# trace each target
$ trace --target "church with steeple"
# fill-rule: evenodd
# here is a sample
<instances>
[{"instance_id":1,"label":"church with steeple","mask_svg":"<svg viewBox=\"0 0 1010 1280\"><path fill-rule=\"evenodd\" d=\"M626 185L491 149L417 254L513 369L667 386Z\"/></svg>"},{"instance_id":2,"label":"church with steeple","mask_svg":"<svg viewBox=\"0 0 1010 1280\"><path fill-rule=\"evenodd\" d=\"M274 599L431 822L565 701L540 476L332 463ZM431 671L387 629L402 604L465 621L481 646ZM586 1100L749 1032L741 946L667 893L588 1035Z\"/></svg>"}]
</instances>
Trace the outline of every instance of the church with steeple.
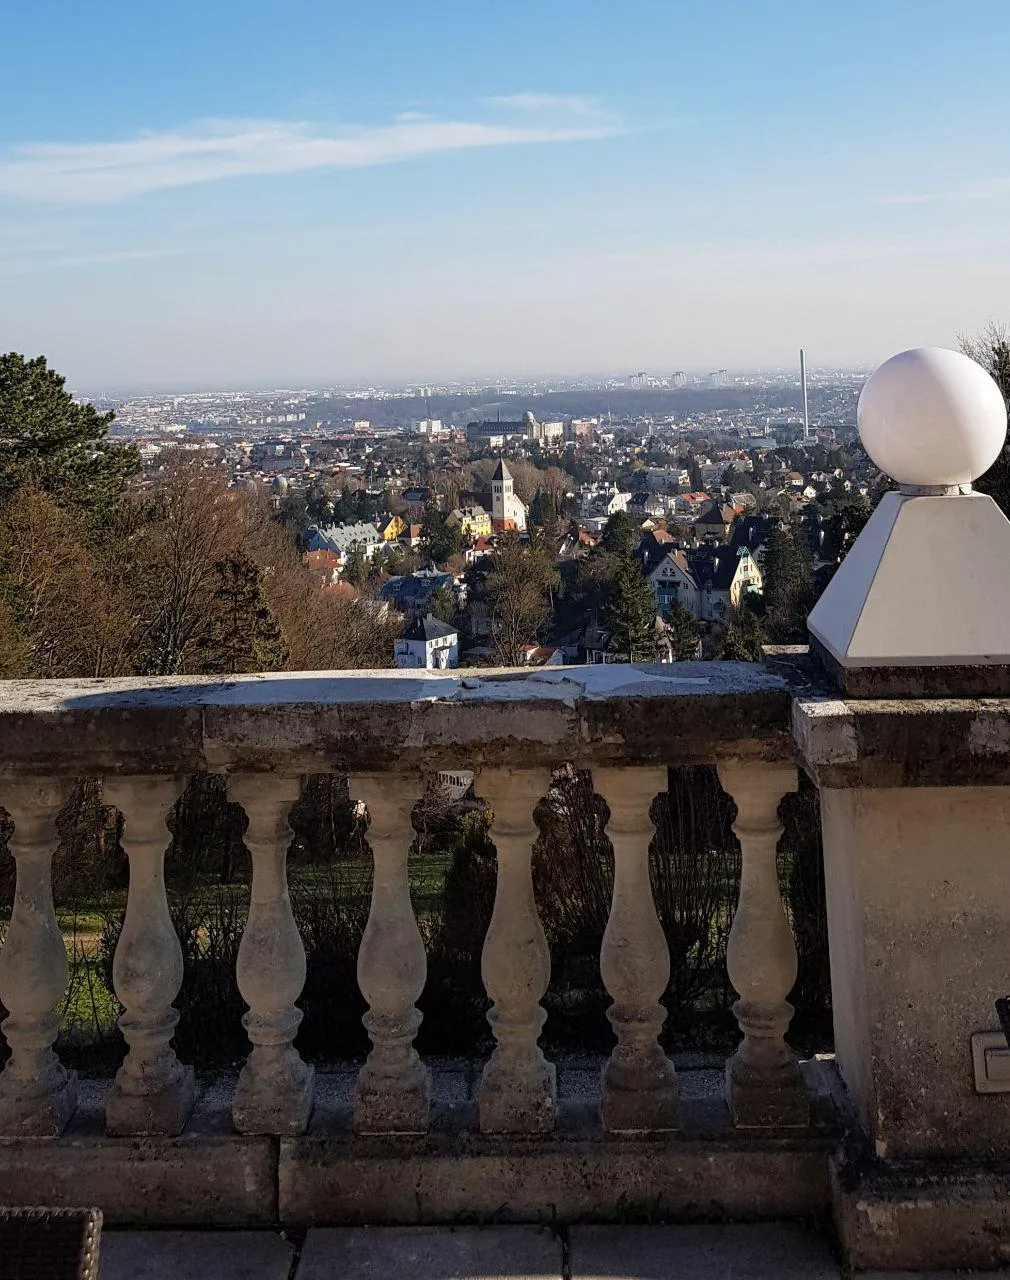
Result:
<instances>
[{"instance_id":1,"label":"church with steeple","mask_svg":"<svg viewBox=\"0 0 1010 1280\"><path fill-rule=\"evenodd\" d=\"M496 533L512 530L521 532L527 529L527 510L525 504L515 495L513 478L504 460L500 459L491 481L492 497L492 525Z\"/></svg>"}]
</instances>

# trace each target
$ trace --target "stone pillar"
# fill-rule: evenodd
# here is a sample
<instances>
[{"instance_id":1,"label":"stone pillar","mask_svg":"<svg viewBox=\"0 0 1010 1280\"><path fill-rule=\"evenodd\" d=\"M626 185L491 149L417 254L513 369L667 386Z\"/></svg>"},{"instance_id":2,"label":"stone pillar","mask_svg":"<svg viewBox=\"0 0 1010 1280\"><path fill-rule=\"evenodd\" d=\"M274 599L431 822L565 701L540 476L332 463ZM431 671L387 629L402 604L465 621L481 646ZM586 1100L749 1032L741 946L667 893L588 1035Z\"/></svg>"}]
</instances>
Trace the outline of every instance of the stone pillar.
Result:
<instances>
[{"instance_id":1,"label":"stone pillar","mask_svg":"<svg viewBox=\"0 0 1010 1280\"><path fill-rule=\"evenodd\" d=\"M553 1129L556 1109L556 1069L546 1060L537 1042L546 1016L539 1003L550 981L550 954L534 900L530 855L537 831L532 812L549 785L548 771L496 768L480 774L480 791L493 809L492 837L497 851L497 879L493 912L482 954L482 978L493 1005L487 1016L498 1043L483 1071L479 1094L480 1127L483 1132L540 1133Z\"/></svg>"},{"instance_id":2,"label":"stone pillar","mask_svg":"<svg viewBox=\"0 0 1010 1280\"><path fill-rule=\"evenodd\" d=\"M730 936L727 961L730 980L740 997L732 1007L744 1038L727 1069L727 1094L733 1121L737 1127L805 1127L809 1122L809 1102L797 1059L783 1039L794 1011L786 998L795 981L797 970L796 948L780 896L777 868L777 846L782 830L777 814L782 797L798 785L795 765L731 762L717 767L721 784L738 807L733 829L740 841L742 862L739 901Z\"/></svg>"},{"instance_id":3,"label":"stone pillar","mask_svg":"<svg viewBox=\"0 0 1010 1280\"><path fill-rule=\"evenodd\" d=\"M358 984L370 1007L363 1020L373 1045L358 1078L354 1112L354 1127L361 1133L423 1133L428 1129L431 1091L429 1072L412 1045L423 1016L415 1006L426 981L426 953L410 899L407 865L409 851L414 835L410 817L419 791L410 775L354 774L348 781L352 797L366 805L371 820L367 834L373 857L373 882L370 909L358 956Z\"/></svg>"},{"instance_id":4,"label":"stone pillar","mask_svg":"<svg viewBox=\"0 0 1010 1280\"><path fill-rule=\"evenodd\" d=\"M657 1041L667 1014L660 1003L670 976L669 950L653 899L649 868L649 847L654 830L650 817L651 802L668 785L666 768L604 768L593 770L594 788L606 801L611 814L606 833L613 844L615 872L612 905L601 948L601 976L613 1002L607 1013L618 1041L602 1074L602 1116L605 1130L616 1133L646 1133L678 1129L678 1093L674 1066Z\"/></svg>"},{"instance_id":5,"label":"stone pillar","mask_svg":"<svg viewBox=\"0 0 1010 1280\"><path fill-rule=\"evenodd\" d=\"M105 802L119 809L124 819L123 843L129 859L130 881L125 919L114 957L113 976L116 995L125 1009L118 1022L128 1045L128 1053L118 1072L106 1103L107 1130L112 1135L178 1135L184 1128L194 1102L193 1070L180 1064L170 1043L179 1016L172 1004L184 978L182 950L170 918L164 880L164 858L169 839L165 820L183 790L181 777L108 777L104 789Z\"/></svg>"},{"instance_id":6,"label":"stone pillar","mask_svg":"<svg viewBox=\"0 0 1010 1280\"><path fill-rule=\"evenodd\" d=\"M232 1108L233 1123L239 1132L248 1134L297 1135L306 1131L313 1106L314 1071L297 1054L293 1041L303 1015L295 1004L304 986L306 967L304 948L291 909L286 874L286 857L292 835L287 816L300 795L300 778L271 775L229 777L228 798L242 806L249 821L244 841L251 854L252 874L249 914L238 952L236 971L238 988L248 1010L242 1021L253 1047L238 1080Z\"/></svg>"},{"instance_id":7,"label":"stone pillar","mask_svg":"<svg viewBox=\"0 0 1010 1280\"><path fill-rule=\"evenodd\" d=\"M53 1050L60 1022L58 1010L67 984L68 968L65 945L55 916L51 884L51 862L57 843L55 819L70 793L69 781L28 779L6 782L2 799L16 826L9 845L17 866L13 908L0 960L0 998L8 1011L2 1028L12 1053L0 1077L0 1132L8 1136L50 1137L61 1133L76 1108L77 1096L76 1074L64 1070Z\"/></svg>"}]
</instances>

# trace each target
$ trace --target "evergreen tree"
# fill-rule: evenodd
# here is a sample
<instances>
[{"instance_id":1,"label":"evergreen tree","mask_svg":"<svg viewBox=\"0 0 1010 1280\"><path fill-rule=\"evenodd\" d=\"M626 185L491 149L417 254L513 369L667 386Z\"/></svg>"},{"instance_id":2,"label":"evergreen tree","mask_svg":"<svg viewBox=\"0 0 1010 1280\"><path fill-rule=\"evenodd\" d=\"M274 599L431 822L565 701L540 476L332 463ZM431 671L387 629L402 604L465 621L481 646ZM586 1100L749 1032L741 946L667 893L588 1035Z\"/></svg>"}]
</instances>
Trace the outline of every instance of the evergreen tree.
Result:
<instances>
[{"instance_id":1,"label":"evergreen tree","mask_svg":"<svg viewBox=\"0 0 1010 1280\"><path fill-rule=\"evenodd\" d=\"M639 542L639 531L632 517L627 512L619 511L609 517L602 533L600 544L605 551L620 556L630 557Z\"/></svg>"},{"instance_id":2,"label":"evergreen tree","mask_svg":"<svg viewBox=\"0 0 1010 1280\"><path fill-rule=\"evenodd\" d=\"M628 655L629 661L649 661L655 656L657 644L656 627L657 610L651 586L643 575L639 565L631 556L619 556L605 606L604 615L605 625L611 633L613 650L617 653Z\"/></svg>"},{"instance_id":3,"label":"evergreen tree","mask_svg":"<svg viewBox=\"0 0 1010 1280\"><path fill-rule=\"evenodd\" d=\"M65 378L49 368L43 355L30 360L14 351L0 357L0 439L4 441L0 457L0 501L6 502L17 489L29 482L54 498L58 505L74 509L99 524L111 518L125 494L128 480L139 471L139 454L134 446L112 444L106 438L114 413L99 414L91 404L77 403L65 389Z\"/></svg>"},{"instance_id":4,"label":"evergreen tree","mask_svg":"<svg viewBox=\"0 0 1010 1280\"><path fill-rule=\"evenodd\" d=\"M779 526L770 536L765 549L763 571L767 634L773 643L803 643L806 638L806 619L812 604L812 566L810 553L801 527Z\"/></svg>"},{"instance_id":5,"label":"evergreen tree","mask_svg":"<svg viewBox=\"0 0 1010 1280\"><path fill-rule=\"evenodd\" d=\"M426 612L440 621L451 624L454 620L457 610L455 596L444 586L440 586L434 591L429 599Z\"/></svg>"},{"instance_id":6,"label":"evergreen tree","mask_svg":"<svg viewBox=\"0 0 1010 1280\"><path fill-rule=\"evenodd\" d=\"M361 590L367 586L370 578L370 569L369 562L362 547L358 544L354 544L351 548L342 571L342 576L344 580L357 589Z\"/></svg>"},{"instance_id":7,"label":"evergreen tree","mask_svg":"<svg viewBox=\"0 0 1010 1280\"><path fill-rule=\"evenodd\" d=\"M730 660L756 662L763 658L762 647L765 641L761 622L753 610L744 602L731 613L727 630L718 655L721 660Z\"/></svg>"},{"instance_id":8,"label":"evergreen tree","mask_svg":"<svg viewBox=\"0 0 1010 1280\"><path fill-rule=\"evenodd\" d=\"M692 660L698 656L699 627L693 613L680 600L674 599L665 616L667 629L666 634L671 643L674 660Z\"/></svg>"},{"instance_id":9,"label":"evergreen tree","mask_svg":"<svg viewBox=\"0 0 1010 1280\"><path fill-rule=\"evenodd\" d=\"M425 507L421 535L423 548L429 561L434 564L444 564L451 556L461 554L464 547L463 539L457 526L447 525L445 517L434 504Z\"/></svg>"},{"instance_id":10,"label":"evergreen tree","mask_svg":"<svg viewBox=\"0 0 1010 1280\"><path fill-rule=\"evenodd\" d=\"M261 572L248 556L240 552L214 565L218 583L214 592L208 630L202 640L202 668L206 673L220 672L229 673L281 669L287 656L281 633L263 595Z\"/></svg>"}]
</instances>

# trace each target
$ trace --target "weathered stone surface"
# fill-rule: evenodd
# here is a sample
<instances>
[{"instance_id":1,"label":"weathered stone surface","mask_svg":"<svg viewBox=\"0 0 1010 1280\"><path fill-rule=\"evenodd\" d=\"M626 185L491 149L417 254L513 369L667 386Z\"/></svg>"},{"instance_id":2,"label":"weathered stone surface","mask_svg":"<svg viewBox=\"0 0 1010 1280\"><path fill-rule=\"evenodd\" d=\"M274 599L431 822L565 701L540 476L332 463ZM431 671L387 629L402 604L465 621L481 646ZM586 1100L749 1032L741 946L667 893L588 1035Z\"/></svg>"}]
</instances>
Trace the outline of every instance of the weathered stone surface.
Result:
<instances>
[{"instance_id":1,"label":"weathered stone surface","mask_svg":"<svg viewBox=\"0 0 1010 1280\"><path fill-rule=\"evenodd\" d=\"M311 1135L281 1142L279 1184L281 1220L290 1224L448 1222L467 1214L507 1221L542 1221L545 1217L607 1219L639 1212L658 1218L748 1216L758 1218L820 1214L828 1204L827 1151L824 1143L774 1140L764 1144L648 1140L599 1142L506 1141L410 1151L403 1144L367 1147Z\"/></svg>"},{"instance_id":2,"label":"weathered stone surface","mask_svg":"<svg viewBox=\"0 0 1010 1280\"><path fill-rule=\"evenodd\" d=\"M606 833L613 846L615 873L611 907L601 946L600 971L612 1004L607 1014L618 1041L603 1071L601 1109L605 1129L612 1133L673 1132L679 1127L676 1072L657 1040L667 1016L660 1000L668 985L670 970L669 948L654 904L649 871L649 847L654 831L649 810L655 797L666 788L666 771L658 768L634 769L595 769L593 783L611 811Z\"/></svg>"},{"instance_id":3,"label":"weathered stone surface","mask_svg":"<svg viewBox=\"0 0 1010 1280\"><path fill-rule=\"evenodd\" d=\"M976 1031L998 1029L993 1001L1010 987L1005 954L1010 918L1010 788L950 788L821 790L836 1057L861 1121L882 1159L912 1157L1005 1159L1010 1145L1010 1109L1005 1095L975 1093L969 1037Z\"/></svg>"},{"instance_id":4,"label":"weathered stone surface","mask_svg":"<svg viewBox=\"0 0 1010 1280\"><path fill-rule=\"evenodd\" d=\"M975 1268L989 1270L1010 1264L1010 1168L1004 1163L986 1166L977 1162L907 1162L853 1166L840 1159L834 1162L831 1178L834 1222L846 1260L854 1270L906 1271L913 1272Z\"/></svg>"},{"instance_id":5,"label":"weathered stone surface","mask_svg":"<svg viewBox=\"0 0 1010 1280\"><path fill-rule=\"evenodd\" d=\"M891 788L941 786L1010 786L1010 699L876 700L859 701L832 696L800 694L793 702L793 733L804 765L822 788Z\"/></svg>"},{"instance_id":6,"label":"weathered stone surface","mask_svg":"<svg viewBox=\"0 0 1010 1280\"><path fill-rule=\"evenodd\" d=\"M418 1280L562 1280L562 1244L546 1227L511 1227L453 1228L410 1227L314 1229L307 1234L295 1280Z\"/></svg>"},{"instance_id":7,"label":"weathered stone surface","mask_svg":"<svg viewBox=\"0 0 1010 1280\"><path fill-rule=\"evenodd\" d=\"M304 773L334 771L396 772L423 752L426 767L542 766L577 758L602 762L660 764L721 758L790 759L795 754L789 731L790 696L811 690L809 674L799 665L778 661L766 664L712 663L644 664L503 672L326 672L250 675L224 680L214 677L4 682L0 700L0 774L187 774L203 770Z\"/></svg>"},{"instance_id":8,"label":"weathered stone surface","mask_svg":"<svg viewBox=\"0 0 1010 1280\"><path fill-rule=\"evenodd\" d=\"M166 820L184 787L180 776L120 777L106 780L104 801L120 810L124 820L123 840L129 860L130 881L125 918L114 956L113 978L116 995L125 1010L118 1020L129 1050L110 1091L106 1111L109 1134L161 1134L174 1136L182 1132L195 1100L193 1070L180 1064L170 1043L179 1016L172 1004L184 979L182 949L170 916L164 881L164 859L168 836Z\"/></svg>"},{"instance_id":9,"label":"weathered stone surface","mask_svg":"<svg viewBox=\"0 0 1010 1280\"><path fill-rule=\"evenodd\" d=\"M41 1143L18 1141L0 1143L0 1202L9 1205L79 1206L83 1200L102 1208L107 1224L142 1225L268 1225L276 1222L276 1149L271 1139L196 1135L173 1139L144 1138L62 1139Z\"/></svg>"},{"instance_id":10,"label":"weathered stone surface","mask_svg":"<svg viewBox=\"0 0 1010 1280\"><path fill-rule=\"evenodd\" d=\"M777 866L777 848L782 829L777 812L783 796L797 787L797 772L793 765L731 762L719 765L719 780L738 808L733 830L740 842L742 862L739 901L732 925L727 954L728 975L740 998L732 1006L744 1038L727 1065L727 1096L734 1124L741 1128L805 1127L810 1121L810 1107L798 1062L784 1038L794 1011L786 999L798 974L796 948L781 898Z\"/></svg>"},{"instance_id":11,"label":"weathered stone surface","mask_svg":"<svg viewBox=\"0 0 1010 1280\"><path fill-rule=\"evenodd\" d=\"M652 1226L575 1226L570 1231L570 1280L841 1280L829 1241L822 1235L793 1224L777 1224Z\"/></svg>"},{"instance_id":12,"label":"weathered stone surface","mask_svg":"<svg viewBox=\"0 0 1010 1280\"><path fill-rule=\"evenodd\" d=\"M196 1232L165 1231L137 1232L112 1230L103 1232L100 1254L102 1280L288 1280L294 1253L294 1246L278 1234L266 1231Z\"/></svg>"},{"instance_id":13,"label":"weathered stone surface","mask_svg":"<svg viewBox=\"0 0 1010 1280\"><path fill-rule=\"evenodd\" d=\"M496 769L481 772L478 788L491 804L493 815L491 834L496 850L496 887L494 905L481 957L481 975L492 1004L487 1016L497 1043L483 1070L478 1099L480 1129L485 1133L547 1133L554 1127L556 1108L556 1069L545 1058L538 1041L546 1015L540 1003L550 979L550 952L534 898L531 865L532 846L538 832L532 812L550 783L546 770Z\"/></svg>"},{"instance_id":14,"label":"weathered stone surface","mask_svg":"<svg viewBox=\"0 0 1010 1280\"><path fill-rule=\"evenodd\" d=\"M66 779L27 779L10 782L4 799L15 825L9 846L17 867L13 906L0 957L0 996L7 1011L2 1029L12 1052L0 1077L0 1132L10 1136L55 1136L61 1133L75 1110L77 1096L76 1075L65 1070L53 1050L59 1027L59 1006L68 978L67 956L54 909L51 878L52 857L56 846L56 817L70 790Z\"/></svg>"},{"instance_id":15,"label":"weathered stone surface","mask_svg":"<svg viewBox=\"0 0 1010 1280\"><path fill-rule=\"evenodd\" d=\"M423 1017L415 1006L425 986L426 968L425 946L412 908L408 876L408 853L414 834L410 815L422 789L416 776L353 775L349 782L352 798L365 804L369 815L368 839L373 855L373 878L370 910L358 953L357 972L359 987L369 1006L363 1021L373 1045L359 1075L355 1101L355 1129L361 1133L425 1133L429 1123L431 1085L429 1068L420 1059L413 1042Z\"/></svg>"},{"instance_id":16,"label":"weathered stone surface","mask_svg":"<svg viewBox=\"0 0 1010 1280\"><path fill-rule=\"evenodd\" d=\"M300 794L300 779L278 775L265 778L250 776L228 779L228 798L242 805L249 821L244 840L251 854L252 872L249 913L238 952L236 974L239 990L248 1007L242 1021L253 1046L237 1085L231 1111L237 1131L249 1134L296 1134L306 1131L313 1105L314 1069L304 1062L292 1044L303 1015L295 1003L302 991L306 972L305 950L292 912L286 877L286 854L292 835L287 816Z\"/></svg>"}]
</instances>

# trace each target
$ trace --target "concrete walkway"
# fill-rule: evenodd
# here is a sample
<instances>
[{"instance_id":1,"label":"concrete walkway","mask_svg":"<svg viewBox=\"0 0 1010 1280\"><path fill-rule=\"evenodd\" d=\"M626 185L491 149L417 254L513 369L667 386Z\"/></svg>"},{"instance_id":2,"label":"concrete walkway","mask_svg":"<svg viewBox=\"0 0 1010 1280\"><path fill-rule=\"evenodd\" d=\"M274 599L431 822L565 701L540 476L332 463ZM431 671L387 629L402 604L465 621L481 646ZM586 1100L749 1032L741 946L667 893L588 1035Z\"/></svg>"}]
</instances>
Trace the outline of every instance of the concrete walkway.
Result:
<instances>
[{"instance_id":1,"label":"concrete walkway","mask_svg":"<svg viewBox=\"0 0 1010 1280\"><path fill-rule=\"evenodd\" d=\"M288 1236L264 1231L104 1231L101 1248L101 1280L842 1280L843 1276L827 1238L791 1223L712 1226L593 1226L569 1228L558 1233L535 1227L448 1227L316 1229ZM956 1272L935 1272L930 1280L952 1280ZM876 1280L902 1280L901 1274L889 1273ZM985 1274L1010 1278L1010 1271Z\"/></svg>"}]
</instances>

